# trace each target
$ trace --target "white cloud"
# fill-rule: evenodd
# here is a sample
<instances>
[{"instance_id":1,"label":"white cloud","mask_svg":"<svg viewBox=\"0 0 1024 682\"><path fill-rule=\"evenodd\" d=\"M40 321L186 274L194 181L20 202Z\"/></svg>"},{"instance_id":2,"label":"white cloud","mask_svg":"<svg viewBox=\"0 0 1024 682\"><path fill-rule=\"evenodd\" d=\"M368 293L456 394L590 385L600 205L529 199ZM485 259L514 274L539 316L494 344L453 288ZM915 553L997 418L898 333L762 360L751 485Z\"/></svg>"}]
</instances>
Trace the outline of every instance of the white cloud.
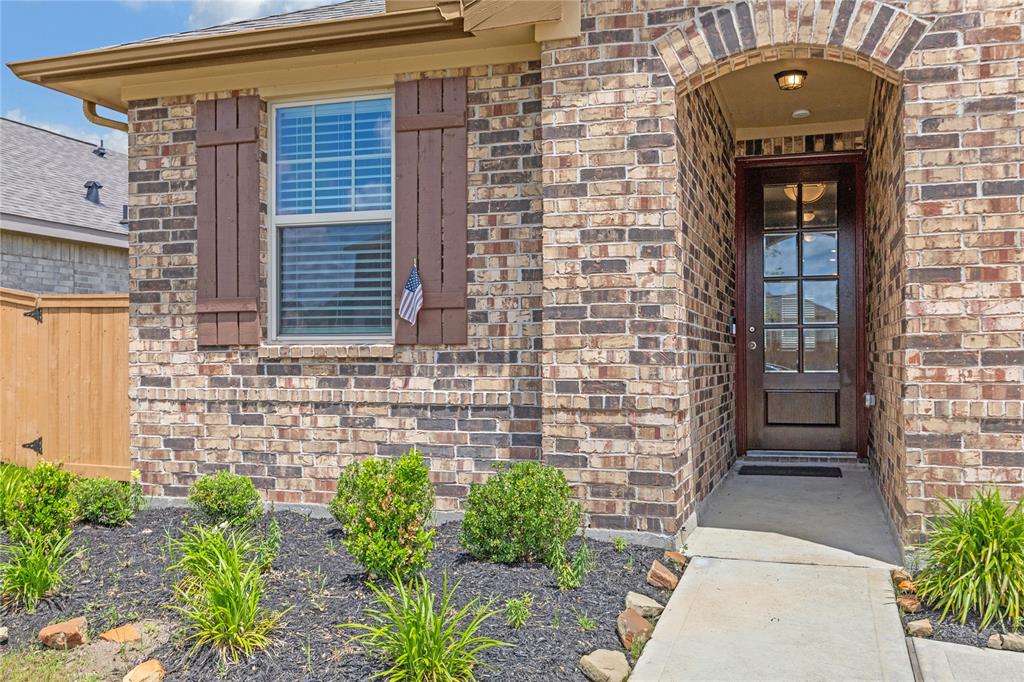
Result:
<instances>
[{"instance_id":1,"label":"white cloud","mask_svg":"<svg viewBox=\"0 0 1024 682\"><path fill-rule=\"evenodd\" d=\"M40 128L69 137L86 141L96 144L101 140L106 148L126 154L128 147L128 135L121 131L93 126L81 127L33 119L27 116L19 109L10 109L5 112L6 118Z\"/></svg>"},{"instance_id":2,"label":"white cloud","mask_svg":"<svg viewBox=\"0 0 1024 682\"><path fill-rule=\"evenodd\" d=\"M329 4L330 0L193 0L188 24L193 28L199 28L294 11L320 5Z\"/></svg>"}]
</instances>

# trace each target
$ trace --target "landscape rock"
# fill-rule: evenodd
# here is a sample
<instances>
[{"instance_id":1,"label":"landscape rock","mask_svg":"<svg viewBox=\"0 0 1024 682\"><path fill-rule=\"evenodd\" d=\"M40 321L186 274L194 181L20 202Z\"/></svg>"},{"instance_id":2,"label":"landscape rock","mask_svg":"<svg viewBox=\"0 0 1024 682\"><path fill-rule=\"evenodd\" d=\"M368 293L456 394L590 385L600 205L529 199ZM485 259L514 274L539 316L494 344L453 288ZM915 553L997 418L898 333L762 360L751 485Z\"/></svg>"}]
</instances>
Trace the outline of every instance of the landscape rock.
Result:
<instances>
[{"instance_id":1,"label":"landscape rock","mask_svg":"<svg viewBox=\"0 0 1024 682\"><path fill-rule=\"evenodd\" d=\"M929 619L920 619L908 623L906 627L907 634L912 637L931 637L934 633L934 629Z\"/></svg>"},{"instance_id":2,"label":"landscape rock","mask_svg":"<svg viewBox=\"0 0 1024 682\"><path fill-rule=\"evenodd\" d=\"M912 581L908 580L904 580L899 582L897 586L899 590L905 593L916 593L916 586Z\"/></svg>"},{"instance_id":3,"label":"landscape rock","mask_svg":"<svg viewBox=\"0 0 1024 682\"><path fill-rule=\"evenodd\" d=\"M582 657L580 661L580 667L587 678L592 682L626 682L631 671L629 664L623 652L599 649Z\"/></svg>"},{"instance_id":4,"label":"landscape rock","mask_svg":"<svg viewBox=\"0 0 1024 682\"><path fill-rule=\"evenodd\" d=\"M912 576L905 570L901 568L896 568L891 571L891 579L893 583L900 583L900 582L912 580Z\"/></svg>"},{"instance_id":5,"label":"landscape rock","mask_svg":"<svg viewBox=\"0 0 1024 682\"><path fill-rule=\"evenodd\" d=\"M85 617L78 617L67 621L46 626L40 630L38 637L41 643L49 648L62 650L74 648L88 642L88 624Z\"/></svg>"},{"instance_id":6,"label":"landscape rock","mask_svg":"<svg viewBox=\"0 0 1024 682\"><path fill-rule=\"evenodd\" d=\"M647 574L647 582L653 586L670 590L674 590L678 583L678 577L659 561L654 560L650 569Z\"/></svg>"},{"instance_id":7,"label":"landscape rock","mask_svg":"<svg viewBox=\"0 0 1024 682\"><path fill-rule=\"evenodd\" d=\"M677 551L665 551L663 558L667 561L674 563L677 567L680 570L684 569L688 561L688 557Z\"/></svg>"},{"instance_id":8,"label":"landscape rock","mask_svg":"<svg viewBox=\"0 0 1024 682\"><path fill-rule=\"evenodd\" d=\"M630 592L626 594L625 605L626 609L632 609L646 619L659 617L664 610L664 606L655 600L645 595L634 592Z\"/></svg>"},{"instance_id":9,"label":"landscape rock","mask_svg":"<svg viewBox=\"0 0 1024 682\"><path fill-rule=\"evenodd\" d=\"M137 628L134 624L128 624L122 626L116 627L105 632L99 635L99 638L105 640L117 643L127 643L141 641L141 635Z\"/></svg>"},{"instance_id":10,"label":"landscape rock","mask_svg":"<svg viewBox=\"0 0 1024 682\"><path fill-rule=\"evenodd\" d=\"M164 669L158 659L149 659L138 665L123 677L122 682L160 682L164 679L165 673Z\"/></svg>"},{"instance_id":11,"label":"landscape rock","mask_svg":"<svg viewBox=\"0 0 1024 682\"><path fill-rule=\"evenodd\" d=\"M654 626L640 615L639 613L631 609L625 609L618 616L616 620L616 627L620 640L625 648L628 649L632 646L633 641L639 637L645 641L649 640L654 630Z\"/></svg>"},{"instance_id":12,"label":"landscape rock","mask_svg":"<svg viewBox=\"0 0 1024 682\"><path fill-rule=\"evenodd\" d=\"M0 644L7 644L9 637L9 633L8 628L4 626L0 626Z\"/></svg>"},{"instance_id":13,"label":"landscape rock","mask_svg":"<svg viewBox=\"0 0 1024 682\"><path fill-rule=\"evenodd\" d=\"M901 595L896 598L896 604L901 610L907 613L918 613L922 608L919 598L909 595Z\"/></svg>"},{"instance_id":14,"label":"landscape rock","mask_svg":"<svg viewBox=\"0 0 1024 682\"><path fill-rule=\"evenodd\" d=\"M987 644L988 648L999 649L1009 651L1024 652L1024 635L1018 634L994 634L989 637Z\"/></svg>"}]
</instances>

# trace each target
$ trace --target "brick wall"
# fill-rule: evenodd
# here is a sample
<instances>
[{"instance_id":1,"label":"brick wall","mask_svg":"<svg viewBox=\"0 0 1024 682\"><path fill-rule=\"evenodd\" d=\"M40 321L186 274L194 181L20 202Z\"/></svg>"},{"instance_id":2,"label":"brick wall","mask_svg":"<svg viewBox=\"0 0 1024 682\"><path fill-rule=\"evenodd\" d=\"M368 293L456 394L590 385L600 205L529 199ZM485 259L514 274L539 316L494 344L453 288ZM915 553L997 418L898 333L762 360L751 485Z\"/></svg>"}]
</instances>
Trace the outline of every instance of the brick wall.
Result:
<instances>
[{"instance_id":1,"label":"brick wall","mask_svg":"<svg viewBox=\"0 0 1024 682\"><path fill-rule=\"evenodd\" d=\"M690 407L682 427L690 443L691 498L684 510L684 518L694 511L693 505L705 499L736 459L735 404L735 341L729 326L734 315L735 279L734 227L735 219L734 140L717 99L710 88L701 88L679 96L677 108L680 170L678 185L680 199L680 227L683 237L682 297L684 314L681 330L686 344L683 358Z\"/></svg>"},{"instance_id":2,"label":"brick wall","mask_svg":"<svg viewBox=\"0 0 1024 682\"><path fill-rule=\"evenodd\" d=\"M869 461L892 520L900 532L906 515L903 398L905 378L904 355L904 291L906 284L904 233L904 156L901 120L903 103L901 88L879 79L874 85L866 131L866 154L865 299L868 390L876 395L876 405L868 411L868 447Z\"/></svg>"},{"instance_id":3,"label":"brick wall","mask_svg":"<svg viewBox=\"0 0 1024 682\"><path fill-rule=\"evenodd\" d=\"M340 468L360 456L397 454L416 444L430 458L440 509L455 509L473 481L484 476L497 460L536 459L540 456L539 364L541 206L539 140L540 92L539 64L520 63L468 70L469 127L469 345L457 347L340 348L271 346L197 351L195 307L196 262L194 100L223 93L132 102L130 109L131 261L131 335L132 453L149 494L181 496L198 475L225 467L251 477L271 501L325 503L331 498ZM266 238L262 238L262 280L266 281ZM457 74L404 74L408 78ZM262 193L266 196L266 165L264 161ZM265 146L266 118L261 128Z\"/></svg>"},{"instance_id":4,"label":"brick wall","mask_svg":"<svg viewBox=\"0 0 1024 682\"><path fill-rule=\"evenodd\" d=\"M128 288L128 256L127 249L70 241L0 229L0 286L35 293L73 294L126 293Z\"/></svg>"},{"instance_id":5,"label":"brick wall","mask_svg":"<svg viewBox=\"0 0 1024 682\"><path fill-rule=\"evenodd\" d=\"M1024 54L1024 6L1017 0L915 0L907 3L908 11L934 22L906 63L903 86L906 178L907 349L905 394L908 539L919 537L939 495L967 499L979 487L996 486L1010 499L1024 498L1024 206L1024 82L1020 68Z\"/></svg>"}]
</instances>

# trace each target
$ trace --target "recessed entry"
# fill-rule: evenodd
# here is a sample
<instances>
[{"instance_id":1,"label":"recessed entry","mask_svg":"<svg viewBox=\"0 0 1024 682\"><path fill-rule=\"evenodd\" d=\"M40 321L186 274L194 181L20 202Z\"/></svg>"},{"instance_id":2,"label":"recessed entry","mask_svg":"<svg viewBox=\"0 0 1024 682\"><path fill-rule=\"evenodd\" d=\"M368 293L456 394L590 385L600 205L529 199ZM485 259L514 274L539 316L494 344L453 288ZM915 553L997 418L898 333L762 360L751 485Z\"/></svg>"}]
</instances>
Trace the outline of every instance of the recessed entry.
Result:
<instances>
[{"instance_id":1,"label":"recessed entry","mask_svg":"<svg viewBox=\"0 0 1024 682\"><path fill-rule=\"evenodd\" d=\"M821 391L768 391L765 393L766 407L765 412L767 425L804 425L837 426L837 405L838 393Z\"/></svg>"}]
</instances>

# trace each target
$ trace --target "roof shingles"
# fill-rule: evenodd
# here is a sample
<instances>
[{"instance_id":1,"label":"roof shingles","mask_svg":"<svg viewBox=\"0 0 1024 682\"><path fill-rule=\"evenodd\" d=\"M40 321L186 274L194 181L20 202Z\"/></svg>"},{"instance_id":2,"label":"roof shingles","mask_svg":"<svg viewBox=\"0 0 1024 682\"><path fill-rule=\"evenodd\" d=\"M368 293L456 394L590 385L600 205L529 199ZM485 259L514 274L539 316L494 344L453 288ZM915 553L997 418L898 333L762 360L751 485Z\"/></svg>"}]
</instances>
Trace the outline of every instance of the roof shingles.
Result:
<instances>
[{"instance_id":1,"label":"roof shingles","mask_svg":"<svg viewBox=\"0 0 1024 682\"><path fill-rule=\"evenodd\" d=\"M103 158L93 153L96 144L71 138L5 118L0 118L0 212L21 217L121 234L127 233L126 226L121 224L123 205L128 203L127 156L110 150ZM97 205L87 201L85 184L92 180L99 181L101 204Z\"/></svg>"}]
</instances>

